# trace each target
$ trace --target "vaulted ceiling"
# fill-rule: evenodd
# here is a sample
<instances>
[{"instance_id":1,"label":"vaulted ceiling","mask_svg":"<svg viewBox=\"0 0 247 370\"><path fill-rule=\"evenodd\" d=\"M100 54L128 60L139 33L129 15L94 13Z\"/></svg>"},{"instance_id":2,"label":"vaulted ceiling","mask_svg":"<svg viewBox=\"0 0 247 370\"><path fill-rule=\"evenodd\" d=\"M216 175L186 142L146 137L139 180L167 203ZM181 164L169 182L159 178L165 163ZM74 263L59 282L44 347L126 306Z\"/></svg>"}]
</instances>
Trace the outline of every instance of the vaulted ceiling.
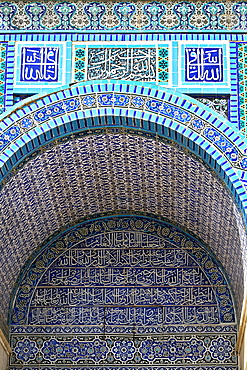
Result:
<instances>
[{"instance_id":1,"label":"vaulted ceiling","mask_svg":"<svg viewBox=\"0 0 247 370\"><path fill-rule=\"evenodd\" d=\"M166 218L200 239L216 256L221 263L228 277L239 307L243 296L243 260L240 233L244 233L240 216L228 191L215 174L198 159L177 147L155 139L124 133L122 134L98 134L70 140L52 147L30 161L9 180L2 190L0 199L1 215L0 229L1 238L0 275L2 294L0 311L7 317L11 292L22 267L38 246L59 229L84 217L92 217L99 214L144 213Z\"/></svg>"}]
</instances>

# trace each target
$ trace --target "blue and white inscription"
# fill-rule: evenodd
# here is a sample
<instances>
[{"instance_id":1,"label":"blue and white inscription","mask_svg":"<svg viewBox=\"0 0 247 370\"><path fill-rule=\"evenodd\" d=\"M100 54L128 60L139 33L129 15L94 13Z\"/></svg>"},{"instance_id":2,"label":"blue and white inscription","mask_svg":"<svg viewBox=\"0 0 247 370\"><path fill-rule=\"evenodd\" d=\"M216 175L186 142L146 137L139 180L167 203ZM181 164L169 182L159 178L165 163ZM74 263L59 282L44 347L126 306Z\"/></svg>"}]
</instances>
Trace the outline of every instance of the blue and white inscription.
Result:
<instances>
[{"instance_id":1,"label":"blue and white inscription","mask_svg":"<svg viewBox=\"0 0 247 370\"><path fill-rule=\"evenodd\" d=\"M218 47L210 48L196 47L185 48L185 69L186 67L185 76L185 81L192 82L223 82L223 52L222 48Z\"/></svg>"},{"instance_id":2,"label":"blue and white inscription","mask_svg":"<svg viewBox=\"0 0 247 370\"><path fill-rule=\"evenodd\" d=\"M121 79L139 81L156 81L156 48L147 47L145 48L138 48L116 47L112 48L109 47L105 48L89 48L88 53L87 80L102 79Z\"/></svg>"},{"instance_id":3,"label":"blue and white inscription","mask_svg":"<svg viewBox=\"0 0 247 370\"><path fill-rule=\"evenodd\" d=\"M29 82L45 82L58 81L59 52L59 47L22 47L21 52L21 66L20 81Z\"/></svg>"}]
</instances>

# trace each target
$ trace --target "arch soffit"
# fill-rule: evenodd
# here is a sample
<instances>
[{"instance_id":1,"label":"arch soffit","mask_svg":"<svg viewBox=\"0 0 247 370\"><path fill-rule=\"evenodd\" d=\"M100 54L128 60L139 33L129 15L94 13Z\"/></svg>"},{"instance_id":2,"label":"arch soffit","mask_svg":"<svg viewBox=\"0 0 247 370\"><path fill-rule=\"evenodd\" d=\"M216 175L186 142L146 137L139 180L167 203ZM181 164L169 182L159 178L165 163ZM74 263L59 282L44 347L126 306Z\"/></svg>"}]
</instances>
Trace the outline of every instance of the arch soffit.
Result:
<instances>
[{"instance_id":1,"label":"arch soffit","mask_svg":"<svg viewBox=\"0 0 247 370\"><path fill-rule=\"evenodd\" d=\"M2 130L0 137L0 177L3 185L11 175L11 171L32 153L42 146L54 140L82 130L102 128L108 126L127 127L166 137L180 143L190 151L195 153L211 166L225 182L233 194L246 220L247 206L247 196L243 185L247 179L247 154L245 150L247 142L231 124L230 122L209 108L192 98L172 90L148 83L142 83L126 81L106 81L85 82L64 87L47 95L36 95L16 105L12 111L1 116L2 120L0 126Z\"/></svg>"},{"instance_id":2,"label":"arch soffit","mask_svg":"<svg viewBox=\"0 0 247 370\"><path fill-rule=\"evenodd\" d=\"M1 124L3 131L1 136L2 144L0 156L2 184L12 176L6 177L10 172L25 163L28 157L32 158L33 152L40 153L38 149L46 144L49 149L49 142L87 130L120 130L134 130L139 133L144 132L152 138L163 137L176 142L201 158L224 180L234 195L238 203L244 212L246 196L241 181L245 175L245 153L246 141L231 127L231 123L194 99L168 89L161 88L148 83L143 87L141 83L96 81L92 83L82 83L60 89L48 95L37 95L17 105L13 111L2 116ZM206 134L211 130L211 134Z\"/></svg>"},{"instance_id":3,"label":"arch soffit","mask_svg":"<svg viewBox=\"0 0 247 370\"><path fill-rule=\"evenodd\" d=\"M17 274L30 255L44 240L68 223L77 224L80 218L90 218L107 213L116 214L152 214L154 218L164 217L204 242L222 263L237 298L237 306L241 307L243 291L243 268L242 245L239 235L239 224L235 212L241 218L227 190L211 171L200 162L174 146L149 138L118 133L110 135L105 133L72 139L67 139L58 145L52 144L46 151L27 163L6 185L1 191L2 218L1 227L2 243L5 247L1 256L4 268L1 272L4 295L2 303L3 311L7 313L8 301Z\"/></svg>"}]
</instances>

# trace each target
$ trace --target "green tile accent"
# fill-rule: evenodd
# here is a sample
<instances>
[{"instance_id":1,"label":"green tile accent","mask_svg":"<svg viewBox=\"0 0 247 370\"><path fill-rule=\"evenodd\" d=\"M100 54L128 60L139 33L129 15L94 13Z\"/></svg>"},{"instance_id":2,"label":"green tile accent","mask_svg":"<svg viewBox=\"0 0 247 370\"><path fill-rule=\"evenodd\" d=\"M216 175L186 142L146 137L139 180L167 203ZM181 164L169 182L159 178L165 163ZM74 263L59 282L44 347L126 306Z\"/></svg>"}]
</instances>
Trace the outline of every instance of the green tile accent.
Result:
<instances>
[{"instance_id":1,"label":"green tile accent","mask_svg":"<svg viewBox=\"0 0 247 370\"><path fill-rule=\"evenodd\" d=\"M164 82L168 83L169 77L169 48L167 47L163 47L158 49L158 82Z\"/></svg>"},{"instance_id":2,"label":"green tile accent","mask_svg":"<svg viewBox=\"0 0 247 370\"><path fill-rule=\"evenodd\" d=\"M85 48L77 47L79 48L75 48L75 58L74 77L74 81L77 82L84 81L85 79L85 60L86 50Z\"/></svg>"}]
</instances>

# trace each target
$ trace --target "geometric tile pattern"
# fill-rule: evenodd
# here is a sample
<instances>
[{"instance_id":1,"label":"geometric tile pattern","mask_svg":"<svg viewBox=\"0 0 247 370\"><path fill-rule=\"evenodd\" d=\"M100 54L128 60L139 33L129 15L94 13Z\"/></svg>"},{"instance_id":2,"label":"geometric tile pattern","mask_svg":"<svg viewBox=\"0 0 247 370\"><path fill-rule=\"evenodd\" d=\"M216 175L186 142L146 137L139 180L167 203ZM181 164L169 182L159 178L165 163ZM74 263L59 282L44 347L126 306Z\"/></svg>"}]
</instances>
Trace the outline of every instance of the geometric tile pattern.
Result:
<instances>
[{"instance_id":1,"label":"geometric tile pattern","mask_svg":"<svg viewBox=\"0 0 247 370\"><path fill-rule=\"evenodd\" d=\"M85 79L85 57L86 49L81 47L75 47L75 56L74 75L74 81L78 81L78 82L86 80Z\"/></svg>"},{"instance_id":2,"label":"geometric tile pattern","mask_svg":"<svg viewBox=\"0 0 247 370\"><path fill-rule=\"evenodd\" d=\"M122 32L128 32L131 30L165 30L169 29L178 30L213 30L236 29L245 30L247 26L246 10L247 6L244 2L234 2L229 4L227 1L215 2L208 2L206 1L190 3L185 1L157 2L148 2L148 1L129 3L113 2L100 3L80 1L59 3L55 1L35 3L35 7L31 1L22 2L16 1L1 3L0 10L0 14L2 29L9 30L20 29L39 30L83 30L119 30Z\"/></svg>"},{"instance_id":3,"label":"geometric tile pattern","mask_svg":"<svg viewBox=\"0 0 247 370\"><path fill-rule=\"evenodd\" d=\"M6 58L7 48L7 44L2 44L1 42L0 47L0 114L4 112L5 108L6 89L6 80L5 82L6 76Z\"/></svg>"},{"instance_id":4,"label":"geometric tile pattern","mask_svg":"<svg viewBox=\"0 0 247 370\"><path fill-rule=\"evenodd\" d=\"M233 290L238 308L240 308L243 294L243 259L239 234L239 225L234 217L235 207L231 197L221 183L202 163L180 150L161 141L130 134L98 133L91 131L90 136L82 136L51 147L37 157L27 163L2 189L0 201L1 213L1 237L4 248L1 253L1 264L0 275L3 295L1 299L1 310L7 317L10 295L18 274L33 251L57 230L82 218L97 214L112 213L131 213L151 214L171 220L204 242L222 263ZM229 245L233 246L229 252Z\"/></svg>"},{"instance_id":5,"label":"geometric tile pattern","mask_svg":"<svg viewBox=\"0 0 247 370\"><path fill-rule=\"evenodd\" d=\"M10 365L27 365L26 369L34 369L36 364L54 367L58 364L80 364L117 365L122 370L127 365L136 365L138 369L143 369L142 365L165 365L172 370L174 364L199 365L203 364L237 366L237 357L235 352L236 332L233 303L226 279L220 267L204 247L194 239L172 225L149 218L124 216L120 217L108 217L82 223L58 236L50 242L30 260L24 273L21 277L13 302L11 321L11 345L13 350Z\"/></svg>"},{"instance_id":6,"label":"geometric tile pattern","mask_svg":"<svg viewBox=\"0 0 247 370\"><path fill-rule=\"evenodd\" d=\"M196 338L190 336L179 335L156 337L151 336L131 339L119 336L113 337L107 335L102 339L95 339L91 336L85 338L78 336L53 338L52 336L28 336L14 337L11 342L13 353L11 357L11 364L16 365L24 364L26 370L31 370L36 369L37 364L46 366L50 369L57 369L56 365L57 363L65 365L76 364L89 365L91 370L90 364L99 364L104 366L115 365L121 363L131 365L135 365L137 370L145 370L149 368L142 364L152 364L166 365L165 369L178 369L172 365L176 362L178 364L183 364L185 360L188 365L195 365L199 366L206 363L210 365L214 365L215 369L222 370L222 365L231 365L233 369L237 369L237 356L235 351L236 335L199 334ZM127 369L119 364L117 367L109 367L112 369ZM187 369L187 365L179 369ZM9 369L16 369L10 365ZM105 369L105 367L99 367L99 369Z\"/></svg>"},{"instance_id":7,"label":"geometric tile pattern","mask_svg":"<svg viewBox=\"0 0 247 370\"><path fill-rule=\"evenodd\" d=\"M247 138L247 83L247 44L237 44L238 52L238 78L239 84L238 82L239 102L239 127L240 129L245 135Z\"/></svg>"},{"instance_id":8,"label":"geometric tile pattern","mask_svg":"<svg viewBox=\"0 0 247 370\"><path fill-rule=\"evenodd\" d=\"M158 49L158 82L168 82L169 74L169 59L168 57L169 53L169 49L164 47Z\"/></svg>"}]
</instances>

